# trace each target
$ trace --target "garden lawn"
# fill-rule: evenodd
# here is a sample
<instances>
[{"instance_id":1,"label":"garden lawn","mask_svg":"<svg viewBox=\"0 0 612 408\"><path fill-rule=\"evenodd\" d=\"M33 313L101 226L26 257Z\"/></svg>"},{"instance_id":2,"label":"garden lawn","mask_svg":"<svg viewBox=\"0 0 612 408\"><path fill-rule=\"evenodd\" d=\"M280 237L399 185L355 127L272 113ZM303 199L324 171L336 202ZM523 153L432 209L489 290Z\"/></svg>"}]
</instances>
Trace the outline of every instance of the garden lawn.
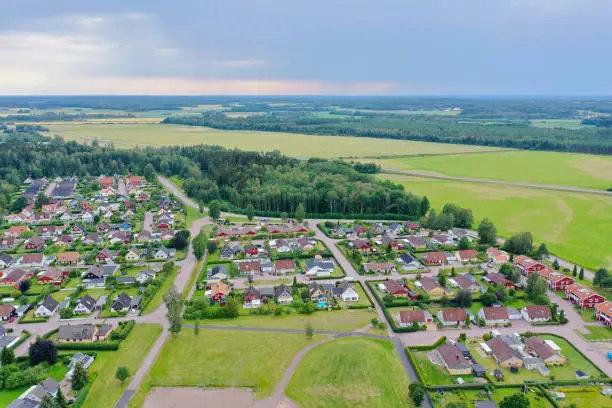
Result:
<instances>
[{"instance_id":1,"label":"garden lawn","mask_svg":"<svg viewBox=\"0 0 612 408\"><path fill-rule=\"evenodd\" d=\"M115 377L115 372L119 366L126 366L132 376L136 373L145 357L161 333L162 329L161 325L145 324L137 324L127 338L122 342L118 351L99 351L94 364L89 370L90 374L97 373L97 378L94 380L84 405L86 407L92 407L101 408L105 407L112 408L120 398L123 392L129 384L130 378L122 385Z\"/></svg>"},{"instance_id":2,"label":"garden lawn","mask_svg":"<svg viewBox=\"0 0 612 408\"><path fill-rule=\"evenodd\" d=\"M442 367L432 363L429 359L427 355L430 351L411 351L420 368L424 381L426 385L444 385L455 384L456 382L452 376Z\"/></svg>"},{"instance_id":3,"label":"garden lawn","mask_svg":"<svg viewBox=\"0 0 612 408\"><path fill-rule=\"evenodd\" d=\"M600 371L594 365L571 346L565 339L552 335L539 335L540 338L553 340L561 349L561 352L570 362L561 367L550 367L551 374L555 376L557 380L575 380L575 370L581 370L588 374L592 378L600 378Z\"/></svg>"},{"instance_id":4,"label":"garden lawn","mask_svg":"<svg viewBox=\"0 0 612 408\"><path fill-rule=\"evenodd\" d=\"M163 301L163 296L172 286L176 277L179 267L176 265L153 296L151 300L141 312L143 314L156 310L160 306ZM193 274L197 276L197 272Z\"/></svg>"},{"instance_id":5,"label":"garden lawn","mask_svg":"<svg viewBox=\"0 0 612 408\"><path fill-rule=\"evenodd\" d=\"M443 396L437 392L430 392L430 397L435 408L442 408L452 403L463 404L467 407L473 407L476 401L489 400L483 390L465 390L458 389L454 390L446 390Z\"/></svg>"},{"instance_id":6,"label":"garden lawn","mask_svg":"<svg viewBox=\"0 0 612 408\"><path fill-rule=\"evenodd\" d=\"M596 392L565 392L566 398L564 401L557 401L561 408L569 408L571 404L576 404L577 407L604 408L608 408L612 407L612 397L603 395L599 392L598 388Z\"/></svg>"},{"instance_id":7,"label":"garden lawn","mask_svg":"<svg viewBox=\"0 0 612 408\"><path fill-rule=\"evenodd\" d=\"M368 325L371 319L377 317L374 311L370 312L366 309L351 309L348 310L317 311L311 315L295 314L279 316L269 316L251 315L241 316L235 319L216 319L200 320L200 325L238 327L259 327L272 328L303 329L309 322L315 330L353 331Z\"/></svg>"},{"instance_id":8,"label":"garden lawn","mask_svg":"<svg viewBox=\"0 0 612 408\"><path fill-rule=\"evenodd\" d=\"M61 135L65 140L89 141L88 138L96 138L101 140L118 142L116 148L130 148L135 145L186 145L207 144L253 151L271 150L276 149L287 155L305 158L314 157L324 157L390 155L434 153L451 153L481 151L494 151L499 149L481 146L455 145L451 144L358 137L322 136L294 134L294 133L224 130L205 127L158 124L86 124L64 123L49 125L50 133Z\"/></svg>"},{"instance_id":9,"label":"garden lawn","mask_svg":"<svg viewBox=\"0 0 612 408\"><path fill-rule=\"evenodd\" d=\"M147 392L154 386L202 386L253 387L259 398L270 396L278 382L296 354L310 343L324 338L324 336L316 336L310 341L301 333L271 333L261 332L241 333L234 331L201 331L196 337L193 330L185 328L180 334L169 338L157 360L132 401L129 407L138 407L143 402Z\"/></svg>"},{"instance_id":10,"label":"garden lawn","mask_svg":"<svg viewBox=\"0 0 612 408\"><path fill-rule=\"evenodd\" d=\"M556 152L528 151L516 151L496 152L474 155L432 156L386 159L377 161L383 168L416 171L432 174L481 179L489 179L512 182L522 182L534 184L571 186L604 190L612 186L612 157L606 156Z\"/></svg>"},{"instance_id":11,"label":"garden lawn","mask_svg":"<svg viewBox=\"0 0 612 408\"><path fill-rule=\"evenodd\" d=\"M585 325L584 327L589 333L583 333L578 330L578 333L587 340L592 341L601 341L608 340L612 339L612 328L604 326Z\"/></svg>"},{"instance_id":12,"label":"garden lawn","mask_svg":"<svg viewBox=\"0 0 612 408\"><path fill-rule=\"evenodd\" d=\"M537 389L531 387L526 394L530 402L530 408L548 408L553 406L546 397L541 397L537 395ZM520 393L521 389L518 387L516 388L497 388L492 395L493 400L499 405L504 398L504 397L508 397L516 393Z\"/></svg>"},{"instance_id":13,"label":"garden lawn","mask_svg":"<svg viewBox=\"0 0 612 408\"><path fill-rule=\"evenodd\" d=\"M308 352L298 366L285 392L290 398L298 403L301 408L333 408L366 407L370 408L403 407L414 407L408 395L409 380L392 343L387 341L361 338L344 338L325 343Z\"/></svg>"},{"instance_id":14,"label":"garden lawn","mask_svg":"<svg viewBox=\"0 0 612 408\"><path fill-rule=\"evenodd\" d=\"M398 182L405 186L406 190L418 195L427 195L433 208L439 209L446 203L454 203L472 209L476 227L482 218L488 217L495 223L499 235L506 237L518 232L525 231L533 232L535 243L545 242L550 250L560 256L588 268L612 267L612 256L607 248L612 247L612 235L606 232L612 229L612 197L505 186L479 184L466 182L436 180L388 174L379 176Z\"/></svg>"}]
</instances>

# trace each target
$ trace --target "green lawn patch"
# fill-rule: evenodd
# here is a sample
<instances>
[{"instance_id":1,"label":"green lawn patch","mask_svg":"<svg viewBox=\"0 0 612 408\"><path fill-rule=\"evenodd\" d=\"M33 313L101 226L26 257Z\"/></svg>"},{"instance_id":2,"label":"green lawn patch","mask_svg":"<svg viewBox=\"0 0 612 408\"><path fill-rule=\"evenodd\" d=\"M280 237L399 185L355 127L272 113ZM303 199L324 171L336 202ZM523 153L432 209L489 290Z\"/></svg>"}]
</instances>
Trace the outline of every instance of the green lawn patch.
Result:
<instances>
[{"instance_id":1,"label":"green lawn patch","mask_svg":"<svg viewBox=\"0 0 612 408\"><path fill-rule=\"evenodd\" d=\"M538 391L535 387L530 387L526 395L529 399L531 408L548 408L553 406L546 397L538 395ZM518 388L497 388L493 394L491 395L494 401L499 405L504 398L504 397L508 397L516 393L520 393L522 389Z\"/></svg>"},{"instance_id":2,"label":"green lawn patch","mask_svg":"<svg viewBox=\"0 0 612 408\"><path fill-rule=\"evenodd\" d=\"M311 350L300 363L286 390L287 395L303 408L367 407L371 408L404 407L414 407L408 395L409 380L392 344L386 341L360 338L344 338L325 343Z\"/></svg>"},{"instance_id":3,"label":"green lawn patch","mask_svg":"<svg viewBox=\"0 0 612 408\"><path fill-rule=\"evenodd\" d=\"M593 408L598 407L607 408L612 407L612 397L601 395L599 388L595 388L595 391L591 392L565 392L566 397L565 400L557 402L561 408L570 408L571 404L576 404L577 407L588 407Z\"/></svg>"},{"instance_id":4,"label":"green lawn patch","mask_svg":"<svg viewBox=\"0 0 612 408\"><path fill-rule=\"evenodd\" d=\"M122 342L118 351L99 351L95 362L89 370L93 377L97 372L97 378L94 380L84 405L86 407L94 407L99 408L106 407L110 408L114 407L129 383L129 379L123 384L116 379L115 374L117 367L122 366L126 366L132 376L136 373L145 357L162 331L162 327L158 325L148 324L137 324L126 340Z\"/></svg>"},{"instance_id":5,"label":"green lawn patch","mask_svg":"<svg viewBox=\"0 0 612 408\"><path fill-rule=\"evenodd\" d=\"M252 332L247 334L233 331L201 331L197 337L191 329L184 329L179 335L170 337L152 368L150 374L143 381L141 387L130 403L129 407L137 407L141 405L148 391L155 386L201 386L238 387L252 387L260 398L270 396L296 353L310 343L323 338L323 336L317 336L310 341L302 334Z\"/></svg>"},{"instance_id":6,"label":"green lawn patch","mask_svg":"<svg viewBox=\"0 0 612 408\"><path fill-rule=\"evenodd\" d=\"M170 288L173 284L177 274L179 268L176 265L167 277L166 277L164 281L157 291L156 291L151 300L145 307L140 314L144 314L156 310L160 306L163 301L163 296ZM184 273L183 271L180 273Z\"/></svg>"},{"instance_id":7,"label":"green lawn patch","mask_svg":"<svg viewBox=\"0 0 612 408\"><path fill-rule=\"evenodd\" d=\"M612 339L612 328L604 326L585 325L584 327L588 333L584 333L579 330L576 331L587 340L592 341L603 341Z\"/></svg>"}]
</instances>

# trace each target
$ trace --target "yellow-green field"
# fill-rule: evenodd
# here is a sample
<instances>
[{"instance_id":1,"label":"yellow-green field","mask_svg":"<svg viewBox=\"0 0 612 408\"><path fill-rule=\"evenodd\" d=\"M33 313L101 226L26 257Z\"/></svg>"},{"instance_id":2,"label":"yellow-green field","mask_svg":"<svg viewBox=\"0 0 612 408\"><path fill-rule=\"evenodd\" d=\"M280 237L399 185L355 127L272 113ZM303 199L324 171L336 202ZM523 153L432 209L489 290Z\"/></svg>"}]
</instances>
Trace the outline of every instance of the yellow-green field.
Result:
<instances>
[{"instance_id":1,"label":"yellow-green field","mask_svg":"<svg viewBox=\"0 0 612 408\"><path fill-rule=\"evenodd\" d=\"M62 136L68 140L86 140L97 139L117 142L118 147L129 145L183 145L206 144L218 145L230 148L236 147L245 150L267 151L278 150L285 154L300 157L332 157L423 154L434 153L451 153L498 150L490 147L430 143L426 142L404 141L385 139L346 137L314 136L278 132L232 131L221 130L204 127L193 127L173 125L149 124L62 124L60 125L49 125L50 132Z\"/></svg>"},{"instance_id":2,"label":"yellow-green field","mask_svg":"<svg viewBox=\"0 0 612 408\"><path fill-rule=\"evenodd\" d=\"M513 182L522 182L536 184L572 186L597 189L604 189L612 187L612 157L581 154L564 153L537 151L508 151L473 155L435 156L385 159L374 161L384 168L417 171L439 175L497 180Z\"/></svg>"},{"instance_id":3,"label":"yellow-green field","mask_svg":"<svg viewBox=\"0 0 612 408\"><path fill-rule=\"evenodd\" d=\"M578 129L589 126L587 125L581 125L582 119L545 119L543 120L531 120L531 126L537 127L554 128Z\"/></svg>"},{"instance_id":4,"label":"yellow-green field","mask_svg":"<svg viewBox=\"0 0 612 408\"><path fill-rule=\"evenodd\" d=\"M427 195L434 208L440 208L445 203L453 202L473 210L476 224L485 216L494 221L500 235L506 236L521 231L531 231L537 242L545 241L550 250L563 257L587 267L595 268L612 266L612 256L609 249L612 244L612 236L609 232L612 228L612 197L505 186L489 185L465 182L435 180L423 178L387 174L379 176L403 184L407 190L419 195Z\"/></svg>"}]
</instances>

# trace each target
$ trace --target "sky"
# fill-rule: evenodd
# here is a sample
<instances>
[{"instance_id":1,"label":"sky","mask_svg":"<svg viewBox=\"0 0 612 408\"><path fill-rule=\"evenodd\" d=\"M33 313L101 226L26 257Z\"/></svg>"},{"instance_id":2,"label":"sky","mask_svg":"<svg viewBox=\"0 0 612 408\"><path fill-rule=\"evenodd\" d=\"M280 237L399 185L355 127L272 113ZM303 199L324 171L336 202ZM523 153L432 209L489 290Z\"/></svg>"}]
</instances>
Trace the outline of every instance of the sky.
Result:
<instances>
[{"instance_id":1,"label":"sky","mask_svg":"<svg viewBox=\"0 0 612 408\"><path fill-rule=\"evenodd\" d=\"M612 36L612 1L608 0L173 0L105 0L101 1L65 0L0 1L0 95L46 94L214 94L451 95L612 95L612 54L609 47Z\"/></svg>"}]
</instances>

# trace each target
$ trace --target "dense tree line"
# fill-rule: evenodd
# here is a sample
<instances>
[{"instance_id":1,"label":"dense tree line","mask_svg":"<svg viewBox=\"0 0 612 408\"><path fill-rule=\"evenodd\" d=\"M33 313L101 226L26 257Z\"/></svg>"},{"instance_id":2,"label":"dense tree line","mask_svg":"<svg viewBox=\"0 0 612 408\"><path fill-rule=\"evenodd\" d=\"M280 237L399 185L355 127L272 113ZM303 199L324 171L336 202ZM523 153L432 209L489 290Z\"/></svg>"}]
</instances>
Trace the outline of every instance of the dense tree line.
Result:
<instances>
[{"instance_id":1,"label":"dense tree line","mask_svg":"<svg viewBox=\"0 0 612 408\"><path fill-rule=\"evenodd\" d=\"M0 121L5 122L41 122L64 121L80 121L94 119L125 118L135 117L131 114L119 114L121 113L113 114L91 113L79 113L69 114L58 112L43 112L45 113L29 114L17 114L0 117Z\"/></svg>"},{"instance_id":2,"label":"dense tree line","mask_svg":"<svg viewBox=\"0 0 612 408\"><path fill-rule=\"evenodd\" d=\"M612 117L597 117L595 118L590 118L582 120L581 124L588 125L593 125L597 127L612 127Z\"/></svg>"},{"instance_id":3,"label":"dense tree line","mask_svg":"<svg viewBox=\"0 0 612 408\"><path fill-rule=\"evenodd\" d=\"M250 208L252 213L295 213L301 204L306 214L375 215L387 214L416 219L427 212L429 204L424 205L425 199L406 192L402 186L374 179L371 175L358 172L352 165L344 162L314 159L304 162L282 155L278 152L264 153L232 150L211 146L176 147L123 150L94 145L86 145L33 135L16 142L17 133L11 141L5 142L0 157L0 176L5 182L1 203L4 208L24 205L9 198L27 175L36 178L72 175L81 176L119 173L150 174L152 169L166 175L175 175L185 179L183 187L190 196L203 203L218 201L230 208L243 210Z\"/></svg>"},{"instance_id":4,"label":"dense tree line","mask_svg":"<svg viewBox=\"0 0 612 408\"><path fill-rule=\"evenodd\" d=\"M384 138L444 143L452 143L526 149L577 152L600 154L612 154L612 128L587 128L575 130L556 128L543 128L533 127L526 124L491 124L487 125L462 120L454 116L445 117L432 115L394 116L379 117L373 116L357 118L353 117L332 119L322 119L303 112L299 114L293 113L271 113L264 115L256 115L240 118L231 118L221 113L207 113L195 116L172 116L165 119L162 123L195 126L204 126L228 130L251 130L322 135Z\"/></svg>"}]
</instances>

